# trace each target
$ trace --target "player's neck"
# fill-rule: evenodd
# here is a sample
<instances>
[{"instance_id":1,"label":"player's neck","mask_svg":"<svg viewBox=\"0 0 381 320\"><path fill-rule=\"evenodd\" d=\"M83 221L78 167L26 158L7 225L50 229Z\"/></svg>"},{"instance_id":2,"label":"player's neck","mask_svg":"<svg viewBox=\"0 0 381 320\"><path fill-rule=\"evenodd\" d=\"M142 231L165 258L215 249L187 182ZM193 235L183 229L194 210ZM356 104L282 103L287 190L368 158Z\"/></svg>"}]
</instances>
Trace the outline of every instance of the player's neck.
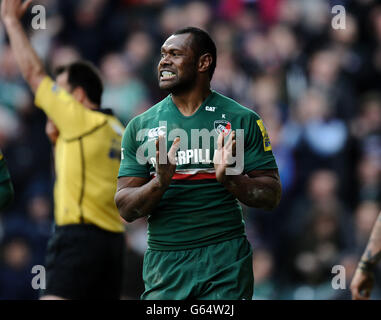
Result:
<instances>
[{"instance_id":1,"label":"player's neck","mask_svg":"<svg viewBox=\"0 0 381 320\"><path fill-rule=\"evenodd\" d=\"M91 102L87 99L81 103L83 104L85 108L92 110L96 110L100 108L95 104Z\"/></svg>"},{"instance_id":2,"label":"player's neck","mask_svg":"<svg viewBox=\"0 0 381 320\"><path fill-rule=\"evenodd\" d=\"M190 116L195 113L205 100L211 93L211 90L209 86L205 86L202 88L197 88L188 92L185 92L177 94L172 94L172 100L179 110L184 116Z\"/></svg>"}]
</instances>

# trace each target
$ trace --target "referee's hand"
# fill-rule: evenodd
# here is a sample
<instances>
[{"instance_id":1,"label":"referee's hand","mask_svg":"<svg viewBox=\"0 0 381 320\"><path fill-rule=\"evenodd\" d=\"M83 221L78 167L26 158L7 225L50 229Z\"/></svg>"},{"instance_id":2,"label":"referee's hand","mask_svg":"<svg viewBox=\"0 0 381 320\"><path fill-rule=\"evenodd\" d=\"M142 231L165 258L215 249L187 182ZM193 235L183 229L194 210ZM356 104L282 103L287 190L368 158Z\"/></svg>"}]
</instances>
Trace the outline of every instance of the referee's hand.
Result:
<instances>
[{"instance_id":1,"label":"referee's hand","mask_svg":"<svg viewBox=\"0 0 381 320\"><path fill-rule=\"evenodd\" d=\"M47 135L51 143L54 145L56 144L56 141L59 135L59 131L52 120L48 118L46 124L45 128L45 132Z\"/></svg>"},{"instance_id":2,"label":"referee's hand","mask_svg":"<svg viewBox=\"0 0 381 320\"><path fill-rule=\"evenodd\" d=\"M24 2L20 0L2 0L1 7L1 16L4 22L8 19L15 19L20 20L21 18L25 13L30 4L31 4L32 0L28 0Z\"/></svg>"}]
</instances>

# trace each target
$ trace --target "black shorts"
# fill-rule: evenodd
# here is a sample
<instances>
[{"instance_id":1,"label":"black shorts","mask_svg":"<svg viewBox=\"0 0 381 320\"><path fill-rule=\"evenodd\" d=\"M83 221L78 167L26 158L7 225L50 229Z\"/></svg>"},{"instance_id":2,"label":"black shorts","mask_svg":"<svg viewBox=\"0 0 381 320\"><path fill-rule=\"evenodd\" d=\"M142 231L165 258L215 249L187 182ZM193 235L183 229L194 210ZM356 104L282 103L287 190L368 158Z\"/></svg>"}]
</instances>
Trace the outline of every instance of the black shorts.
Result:
<instances>
[{"instance_id":1,"label":"black shorts","mask_svg":"<svg viewBox=\"0 0 381 320\"><path fill-rule=\"evenodd\" d=\"M107 231L92 225L79 224L77 225L69 225L57 227L53 235L48 244L45 268L46 266L46 289L41 291L41 295L54 295L68 299L120 299L123 271L124 238L122 233L116 233Z\"/></svg>"}]
</instances>

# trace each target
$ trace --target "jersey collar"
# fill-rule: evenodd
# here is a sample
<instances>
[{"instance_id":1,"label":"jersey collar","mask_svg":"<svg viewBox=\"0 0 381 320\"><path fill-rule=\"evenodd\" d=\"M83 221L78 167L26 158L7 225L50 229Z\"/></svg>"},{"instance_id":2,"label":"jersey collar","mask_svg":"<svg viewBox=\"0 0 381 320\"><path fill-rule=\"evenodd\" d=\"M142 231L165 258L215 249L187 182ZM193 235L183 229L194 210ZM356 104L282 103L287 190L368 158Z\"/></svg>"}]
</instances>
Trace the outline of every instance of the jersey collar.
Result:
<instances>
[{"instance_id":1,"label":"jersey collar","mask_svg":"<svg viewBox=\"0 0 381 320\"><path fill-rule=\"evenodd\" d=\"M167 96L169 107L174 110L175 113L180 117L184 119L190 119L198 115L201 111L205 109L206 104L215 96L215 92L212 88L211 91L211 92L202 103L195 112L191 116L187 116L183 115L175 104L172 99L172 95L171 94Z\"/></svg>"}]
</instances>

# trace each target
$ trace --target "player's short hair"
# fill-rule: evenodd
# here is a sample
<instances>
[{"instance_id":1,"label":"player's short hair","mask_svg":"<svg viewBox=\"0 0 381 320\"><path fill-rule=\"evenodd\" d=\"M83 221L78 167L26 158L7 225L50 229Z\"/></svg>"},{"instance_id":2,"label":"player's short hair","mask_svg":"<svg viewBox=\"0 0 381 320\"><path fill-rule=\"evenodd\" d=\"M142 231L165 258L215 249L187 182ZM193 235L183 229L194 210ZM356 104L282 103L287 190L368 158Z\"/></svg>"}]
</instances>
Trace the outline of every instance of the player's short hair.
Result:
<instances>
[{"instance_id":1,"label":"player's short hair","mask_svg":"<svg viewBox=\"0 0 381 320\"><path fill-rule=\"evenodd\" d=\"M74 89L77 87L82 87L90 101L100 107L101 103L101 99L103 91L103 85L100 74L96 67L92 63L88 61L77 61L66 65L57 67L55 71L55 75L57 76L65 72L68 72L68 84Z\"/></svg>"},{"instance_id":2,"label":"player's short hair","mask_svg":"<svg viewBox=\"0 0 381 320\"><path fill-rule=\"evenodd\" d=\"M212 58L212 63L209 69L209 77L211 81L216 67L217 57L217 51L215 43L207 32L201 29L194 27L187 27L176 31L172 34L175 35L190 33L193 37L192 42L192 48L195 53L197 58L207 53L211 54Z\"/></svg>"}]
</instances>

